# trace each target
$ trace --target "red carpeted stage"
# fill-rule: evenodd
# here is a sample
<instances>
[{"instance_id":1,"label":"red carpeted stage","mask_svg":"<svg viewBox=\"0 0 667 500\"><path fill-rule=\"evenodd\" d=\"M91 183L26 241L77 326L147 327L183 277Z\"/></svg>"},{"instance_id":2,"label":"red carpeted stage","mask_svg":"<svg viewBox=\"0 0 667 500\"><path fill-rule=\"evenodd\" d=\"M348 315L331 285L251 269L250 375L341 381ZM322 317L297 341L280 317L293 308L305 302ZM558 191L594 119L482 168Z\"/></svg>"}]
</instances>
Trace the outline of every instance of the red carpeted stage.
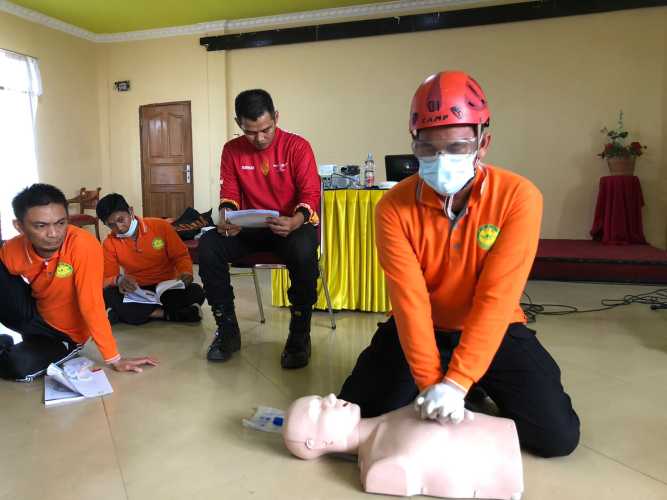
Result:
<instances>
[{"instance_id":1,"label":"red carpeted stage","mask_svg":"<svg viewBox=\"0 0 667 500\"><path fill-rule=\"evenodd\" d=\"M667 251L660 250L649 245L605 245L596 241L580 240L541 239L539 246L537 256L529 279L568 281L589 281L658 284L667 284Z\"/></svg>"}]
</instances>

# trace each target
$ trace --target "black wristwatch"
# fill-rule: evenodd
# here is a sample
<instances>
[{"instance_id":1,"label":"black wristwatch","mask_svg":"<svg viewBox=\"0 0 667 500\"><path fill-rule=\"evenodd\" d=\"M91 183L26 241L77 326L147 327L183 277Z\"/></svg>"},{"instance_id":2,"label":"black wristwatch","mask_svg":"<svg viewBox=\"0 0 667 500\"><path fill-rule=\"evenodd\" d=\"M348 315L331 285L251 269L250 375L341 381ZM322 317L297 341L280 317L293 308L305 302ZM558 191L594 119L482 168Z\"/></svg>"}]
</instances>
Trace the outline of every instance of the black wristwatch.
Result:
<instances>
[{"instance_id":1,"label":"black wristwatch","mask_svg":"<svg viewBox=\"0 0 667 500\"><path fill-rule=\"evenodd\" d=\"M237 210L237 206L233 203L229 202L224 202L220 204L218 208L218 212L219 212L224 209Z\"/></svg>"},{"instance_id":2,"label":"black wristwatch","mask_svg":"<svg viewBox=\"0 0 667 500\"><path fill-rule=\"evenodd\" d=\"M301 213L304 217L304 225L308 223L309 223L309 221L311 216L310 211L306 208L302 206L296 209L295 214L297 213Z\"/></svg>"}]
</instances>

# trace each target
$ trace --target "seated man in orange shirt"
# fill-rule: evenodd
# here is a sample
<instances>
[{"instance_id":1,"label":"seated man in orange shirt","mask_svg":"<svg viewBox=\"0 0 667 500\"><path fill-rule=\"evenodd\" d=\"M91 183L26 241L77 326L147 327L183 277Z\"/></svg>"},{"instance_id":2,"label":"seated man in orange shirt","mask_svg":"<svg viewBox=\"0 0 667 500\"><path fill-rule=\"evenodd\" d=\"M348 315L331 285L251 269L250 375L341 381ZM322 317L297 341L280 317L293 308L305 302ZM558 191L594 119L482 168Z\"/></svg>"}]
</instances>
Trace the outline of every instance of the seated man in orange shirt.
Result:
<instances>
[{"instance_id":1,"label":"seated man in orange shirt","mask_svg":"<svg viewBox=\"0 0 667 500\"><path fill-rule=\"evenodd\" d=\"M204 300L204 293L201 286L193 282L193 264L186 247L173 228L167 221L156 218L141 218L134 215L134 211L120 194L112 193L100 199L95 209L99 219L112 230L104 241L104 297L109 313L109 318L112 322L119 321L135 325L143 324L152 319L161 319L180 322L197 322L201 320L200 307ZM139 287L145 290L154 291L159 283L175 279L180 280L185 285L185 289L168 289L159 298L161 304L124 303L125 294L133 292Z\"/></svg>"},{"instance_id":2,"label":"seated man in orange shirt","mask_svg":"<svg viewBox=\"0 0 667 500\"><path fill-rule=\"evenodd\" d=\"M106 313L102 296L103 264L102 248L97 240L85 230L68 225L67 201L63 193L55 187L44 184L34 184L17 195L13 200L13 207L16 218L14 225L21 234L5 243L0 250L0 288L3 292L3 304L0 308L0 323L22 335L23 341L15 345L11 335L0 335L0 378L30 381L44 373L50 363L58 363L74 356L86 341L92 338L105 361L118 371L142 371L141 365L157 366L157 361L152 357L120 358Z\"/></svg>"},{"instance_id":3,"label":"seated man in orange shirt","mask_svg":"<svg viewBox=\"0 0 667 500\"><path fill-rule=\"evenodd\" d=\"M464 414L465 397L474 384L497 404L501 416L515 420L521 446L544 457L568 455L579 442L580 422L561 384L559 367L528 327L519 303L538 247L543 197L530 181L512 172L482 163L490 142L488 129L490 114L484 92L473 78L460 71L446 71L431 76L418 88L411 105L410 124L413 151L419 162L419 173L402 181L385 195L376 208L376 243L393 307L393 317L380 327L341 390L340 398L360 405L363 417L374 417L412 403L423 418L460 422Z\"/></svg>"}]
</instances>

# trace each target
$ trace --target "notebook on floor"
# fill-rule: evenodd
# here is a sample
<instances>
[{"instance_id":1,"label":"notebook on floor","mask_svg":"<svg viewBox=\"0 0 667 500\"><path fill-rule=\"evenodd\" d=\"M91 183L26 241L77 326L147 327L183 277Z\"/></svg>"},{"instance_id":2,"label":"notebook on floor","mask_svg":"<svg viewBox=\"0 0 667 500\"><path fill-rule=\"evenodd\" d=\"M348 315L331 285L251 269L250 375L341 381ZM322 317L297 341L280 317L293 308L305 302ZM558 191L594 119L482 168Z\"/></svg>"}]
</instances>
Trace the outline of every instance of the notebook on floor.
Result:
<instances>
[{"instance_id":1,"label":"notebook on floor","mask_svg":"<svg viewBox=\"0 0 667 500\"><path fill-rule=\"evenodd\" d=\"M62 369L52 363L47 370L47 374L44 379L44 400L45 406L53 406L111 394L113 390L104 371L100 369L90 372L90 378L86 380L78 380L67 377Z\"/></svg>"},{"instance_id":2,"label":"notebook on floor","mask_svg":"<svg viewBox=\"0 0 667 500\"><path fill-rule=\"evenodd\" d=\"M124 303L154 304L157 305L161 304L161 298L163 293L169 290L178 289L186 289L185 284L182 280L173 279L160 282L156 287L155 292L138 287L135 291L125 294L123 300Z\"/></svg>"},{"instance_id":3,"label":"notebook on floor","mask_svg":"<svg viewBox=\"0 0 667 500\"><path fill-rule=\"evenodd\" d=\"M46 375L44 378L44 403L47 407L60 405L80 401L86 399L86 397L77 392L73 391L56 381L56 379L51 376Z\"/></svg>"}]
</instances>

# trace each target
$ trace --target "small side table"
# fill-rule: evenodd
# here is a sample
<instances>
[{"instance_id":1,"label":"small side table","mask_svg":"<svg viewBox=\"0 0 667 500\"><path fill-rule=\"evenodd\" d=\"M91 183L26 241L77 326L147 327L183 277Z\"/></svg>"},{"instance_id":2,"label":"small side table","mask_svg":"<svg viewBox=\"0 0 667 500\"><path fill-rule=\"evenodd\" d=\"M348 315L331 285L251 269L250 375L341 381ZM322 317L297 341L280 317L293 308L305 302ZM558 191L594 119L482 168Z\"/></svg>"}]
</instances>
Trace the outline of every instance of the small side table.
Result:
<instances>
[{"instance_id":1,"label":"small side table","mask_svg":"<svg viewBox=\"0 0 667 500\"><path fill-rule=\"evenodd\" d=\"M604 244L646 244L642 224L642 209L644 202L640 182L636 176L626 175L601 176L593 225L590 233L594 240L600 241Z\"/></svg>"}]
</instances>

